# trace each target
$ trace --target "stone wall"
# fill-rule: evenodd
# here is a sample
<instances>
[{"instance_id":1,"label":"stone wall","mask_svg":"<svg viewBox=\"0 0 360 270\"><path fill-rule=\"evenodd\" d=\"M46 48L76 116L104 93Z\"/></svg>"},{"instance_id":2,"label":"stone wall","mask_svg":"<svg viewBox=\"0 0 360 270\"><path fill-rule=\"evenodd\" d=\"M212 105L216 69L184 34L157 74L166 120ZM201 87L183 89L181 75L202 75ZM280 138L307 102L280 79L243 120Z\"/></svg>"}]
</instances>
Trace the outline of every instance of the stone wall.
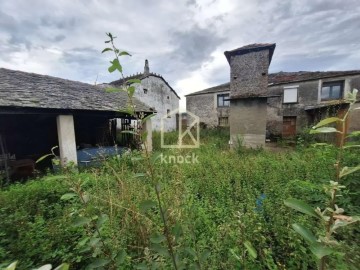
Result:
<instances>
[{"instance_id":1,"label":"stone wall","mask_svg":"<svg viewBox=\"0 0 360 270\"><path fill-rule=\"evenodd\" d=\"M141 84L137 84L134 96L157 111L157 115L152 118L152 126L153 130L161 130L161 119L164 118L164 131L170 131L176 129L176 113L178 113L179 107L179 99L176 95L170 88L160 77L150 76L143 79ZM168 109L171 112L178 111L171 115L168 119L167 115Z\"/></svg>"},{"instance_id":2,"label":"stone wall","mask_svg":"<svg viewBox=\"0 0 360 270\"><path fill-rule=\"evenodd\" d=\"M344 96L348 92L355 88L360 89L360 76L349 76L345 77L340 77L317 80L290 83L271 86L268 87L269 91L269 95L274 95L268 99L267 114L267 129L271 136L277 137L281 136L283 126L283 116L296 116L296 132L300 133L314 124L314 121L317 121L322 118L327 117L326 114L326 107L316 110L315 109L327 103L325 102L321 102L321 98L320 94L322 83L332 81L344 81ZM287 104L283 103L283 95L285 87L297 87L298 89L298 103L291 103ZM354 112L349 126L349 130L355 130L357 127L360 128L360 118L356 119L357 112ZM308 109L313 106L314 110L310 110Z\"/></svg>"},{"instance_id":3,"label":"stone wall","mask_svg":"<svg viewBox=\"0 0 360 270\"><path fill-rule=\"evenodd\" d=\"M231 56L230 61L230 66L231 70L230 75L230 89L232 98L243 98L252 97L263 96L267 95L268 77L269 55L269 50L263 50L261 51L253 52L242 55Z\"/></svg>"},{"instance_id":4,"label":"stone wall","mask_svg":"<svg viewBox=\"0 0 360 270\"><path fill-rule=\"evenodd\" d=\"M194 114L199 117L201 122L207 127L211 128L219 126L219 117L229 117L229 107L217 107L217 95L229 93L228 91L223 91L225 92L210 93L198 95L188 96L186 98L186 110Z\"/></svg>"}]
</instances>

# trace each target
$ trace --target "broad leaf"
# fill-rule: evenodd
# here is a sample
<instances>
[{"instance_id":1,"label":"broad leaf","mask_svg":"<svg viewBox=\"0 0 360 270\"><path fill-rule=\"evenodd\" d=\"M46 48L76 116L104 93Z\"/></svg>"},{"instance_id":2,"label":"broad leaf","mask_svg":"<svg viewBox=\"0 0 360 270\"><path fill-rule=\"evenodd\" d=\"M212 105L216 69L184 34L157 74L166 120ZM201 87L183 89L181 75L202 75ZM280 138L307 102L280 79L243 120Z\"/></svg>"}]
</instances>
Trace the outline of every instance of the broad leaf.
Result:
<instances>
[{"instance_id":1,"label":"broad leaf","mask_svg":"<svg viewBox=\"0 0 360 270\"><path fill-rule=\"evenodd\" d=\"M325 256L331 255L334 251L334 250L320 243L315 243L310 246L311 253L312 252L319 260Z\"/></svg>"},{"instance_id":2,"label":"broad leaf","mask_svg":"<svg viewBox=\"0 0 360 270\"><path fill-rule=\"evenodd\" d=\"M51 264L48 264L44 265L36 269L37 270L51 270L52 269L52 265Z\"/></svg>"},{"instance_id":3,"label":"broad leaf","mask_svg":"<svg viewBox=\"0 0 360 270\"><path fill-rule=\"evenodd\" d=\"M109 220L109 219L108 215L104 214L100 214L102 215L99 217L96 225L97 229L100 229L104 223L108 220Z\"/></svg>"},{"instance_id":4,"label":"broad leaf","mask_svg":"<svg viewBox=\"0 0 360 270\"><path fill-rule=\"evenodd\" d=\"M69 264L64 263L60 265L53 270L68 270L69 268Z\"/></svg>"},{"instance_id":5,"label":"broad leaf","mask_svg":"<svg viewBox=\"0 0 360 270\"><path fill-rule=\"evenodd\" d=\"M186 247L185 250L188 254L195 258L197 257L197 253L196 252L193 248L189 247Z\"/></svg>"},{"instance_id":6,"label":"broad leaf","mask_svg":"<svg viewBox=\"0 0 360 270\"><path fill-rule=\"evenodd\" d=\"M96 259L90 264L85 268L88 269L95 269L100 267L104 267L109 264L110 260L106 259L103 259L100 258Z\"/></svg>"},{"instance_id":7,"label":"broad leaf","mask_svg":"<svg viewBox=\"0 0 360 270\"><path fill-rule=\"evenodd\" d=\"M136 178L146 177L148 175L145 173L137 173L133 176Z\"/></svg>"},{"instance_id":8,"label":"broad leaf","mask_svg":"<svg viewBox=\"0 0 360 270\"><path fill-rule=\"evenodd\" d=\"M210 255L211 254L210 250L206 249L201 253L201 254L199 259L202 264L205 262Z\"/></svg>"},{"instance_id":9,"label":"broad leaf","mask_svg":"<svg viewBox=\"0 0 360 270\"><path fill-rule=\"evenodd\" d=\"M4 269L6 270L15 270L16 269L17 261L16 261L12 263L6 268Z\"/></svg>"},{"instance_id":10,"label":"broad leaf","mask_svg":"<svg viewBox=\"0 0 360 270\"><path fill-rule=\"evenodd\" d=\"M121 131L121 133L128 134L138 135L138 133L134 131L128 130L123 130L125 131Z\"/></svg>"},{"instance_id":11,"label":"broad leaf","mask_svg":"<svg viewBox=\"0 0 360 270\"><path fill-rule=\"evenodd\" d=\"M327 118L322 120L317 124L312 128L315 129L316 129L325 125L336 122L341 121L341 119L337 117L329 117L331 118Z\"/></svg>"},{"instance_id":12,"label":"broad leaf","mask_svg":"<svg viewBox=\"0 0 360 270\"><path fill-rule=\"evenodd\" d=\"M61 180L69 178L65 175L55 175L46 177L45 178L47 181L52 180Z\"/></svg>"},{"instance_id":13,"label":"broad leaf","mask_svg":"<svg viewBox=\"0 0 360 270\"><path fill-rule=\"evenodd\" d=\"M114 93L118 92L123 91L123 89L115 87L107 87L106 89L105 87L105 92L110 93Z\"/></svg>"},{"instance_id":14,"label":"broad leaf","mask_svg":"<svg viewBox=\"0 0 360 270\"><path fill-rule=\"evenodd\" d=\"M128 84L139 83L140 85L141 81L140 79L130 79L127 81Z\"/></svg>"},{"instance_id":15,"label":"broad leaf","mask_svg":"<svg viewBox=\"0 0 360 270\"><path fill-rule=\"evenodd\" d=\"M127 255L126 251L123 249L116 255L116 259L115 259L118 266L124 263L125 260Z\"/></svg>"},{"instance_id":16,"label":"broad leaf","mask_svg":"<svg viewBox=\"0 0 360 270\"><path fill-rule=\"evenodd\" d=\"M37 159L35 163L38 163L50 156L54 157L53 156L55 155L51 154L47 154L43 156L38 159Z\"/></svg>"},{"instance_id":17,"label":"broad leaf","mask_svg":"<svg viewBox=\"0 0 360 270\"><path fill-rule=\"evenodd\" d=\"M255 249L251 243L252 242L246 241L243 243L247 250L250 256L255 259L257 258L257 253Z\"/></svg>"},{"instance_id":18,"label":"broad leaf","mask_svg":"<svg viewBox=\"0 0 360 270\"><path fill-rule=\"evenodd\" d=\"M360 136L360 131L355 131L351 132L351 133L346 136L348 137L355 137ZM360 107L359 108L360 110Z\"/></svg>"},{"instance_id":19,"label":"broad leaf","mask_svg":"<svg viewBox=\"0 0 360 270\"><path fill-rule=\"evenodd\" d=\"M109 51L113 51L113 49L111 48L106 48L101 52L103 53Z\"/></svg>"},{"instance_id":20,"label":"broad leaf","mask_svg":"<svg viewBox=\"0 0 360 270\"><path fill-rule=\"evenodd\" d=\"M77 194L75 193L67 193L63 195L62 195L60 199L63 200L69 200L75 197L77 197Z\"/></svg>"},{"instance_id":21,"label":"broad leaf","mask_svg":"<svg viewBox=\"0 0 360 270\"><path fill-rule=\"evenodd\" d=\"M310 134L325 133L335 133L333 132L342 133L335 128L333 127L321 127L319 128L310 130Z\"/></svg>"},{"instance_id":22,"label":"broad leaf","mask_svg":"<svg viewBox=\"0 0 360 270\"><path fill-rule=\"evenodd\" d=\"M341 220L337 219L331 227L331 231L334 232L337 228L346 226L353 223L358 222L360 221L360 216L354 216L349 218L351 219L349 220Z\"/></svg>"},{"instance_id":23,"label":"broad leaf","mask_svg":"<svg viewBox=\"0 0 360 270\"><path fill-rule=\"evenodd\" d=\"M346 146L345 144L344 149L353 148L360 148L360 145L358 145L352 144L354 145L349 144L347 145Z\"/></svg>"},{"instance_id":24,"label":"broad leaf","mask_svg":"<svg viewBox=\"0 0 360 270\"><path fill-rule=\"evenodd\" d=\"M152 208L157 206L157 203L151 200L146 200L141 202L139 207L141 212L145 212Z\"/></svg>"},{"instance_id":25,"label":"broad leaf","mask_svg":"<svg viewBox=\"0 0 360 270\"><path fill-rule=\"evenodd\" d=\"M130 86L128 89L128 94L130 98L132 98L135 92L135 87L134 86Z\"/></svg>"},{"instance_id":26,"label":"broad leaf","mask_svg":"<svg viewBox=\"0 0 360 270\"><path fill-rule=\"evenodd\" d=\"M316 238L311 231L299 224L295 224L297 223L293 224L292 225L293 229L298 233L307 241L311 243L315 243L317 240Z\"/></svg>"},{"instance_id":27,"label":"broad leaf","mask_svg":"<svg viewBox=\"0 0 360 270\"><path fill-rule=\"evenodd\" d=\"M144 123L149 119L157 115L153 113L154 114L150 114L145 117L142 119L141 118L142 125Z\"/></svg>"},{"instance_id":28,"label":"broad leaf","mask_svg":"<svg viewBox=\"0 0 360 270\"><path fill-rule=\"evenodd\" d=\"M122 72L122 67L118 59L115 59L109 63L113 64L108 68L109 73L110 72L111 73L115 71L115 70L119 70L117 71Z\"/></svg>"},{"instance_id":29,"label":"broad leaf","mask_svg":"<svg viewBox=\"0 0 360 270\"><path fill-rule=\"evenodd\" d=\"M155 244L159 244L165 241L166 239L167 238L163 235L158 233L154 233L151 237L150 235L150 242Z\"/></svg>"},{"instance_id":30,"label":"broad leaf","mask_svg":"<svg viewBox=\"0 0 360 270\"><path fill-rule=\"evenodd\" d=\"M76 227L83 226L87 224L91 221L91 219L83 217L77 216L79 217L76 217L72 224L72 225Z\"/></svg>"},{"instance_id":31,"label":"broad leaf","mask_svg":"<svg viewBox=\"0 0 360 270\"><path fill-rule=\"evenodd\" d=\"M343 167L340 173L339 177L341 178L347 175L355 172L359 170L360 170L360 165L359 165L355 167Z\"/></svg>"},{"instance_id":32,"label":"broad leaf","mask_svg":"<svg viewBox=\"0 0 360 270\"><path fill-rule=\"evenodd\" d=\"M286 200L285 199L284 204L287 206L305 214L315 217L319 217L313 208L304 202L303 201L291 198Z\"/></svg>"},{"instance_id":33,"label":"broad leaf","mask_svg":"<svg viewBox=\"0 0 360 270\"><path fill-rule=\"evenodd\" d=\"M165 257L169 257L169 253L167 248L164 247L159 244L152 244L150 247L150 248L161 256Z\"/></svg>"},{"instance_id":34,"label":"broad leaf","mask_svg":"<svg viewBox=\"0 0 360 270\"><path fill-rule=\"evenodd\" d=\"M132 55L128 53L129 52L123 51L119 53L119 56L127 55L130 56Z\"/></svg>"},{"instance_id":35,"label":"broad leaf","mask_svg":"<svg viewBox=\"0 0 360 270\"><path fill-rule=\"evenodd\" d=\"M135 265L135 269L142 270L148 270L148 268L146 264L145 263L141 263L137 265Z\"/></svg>"}]
</instances>

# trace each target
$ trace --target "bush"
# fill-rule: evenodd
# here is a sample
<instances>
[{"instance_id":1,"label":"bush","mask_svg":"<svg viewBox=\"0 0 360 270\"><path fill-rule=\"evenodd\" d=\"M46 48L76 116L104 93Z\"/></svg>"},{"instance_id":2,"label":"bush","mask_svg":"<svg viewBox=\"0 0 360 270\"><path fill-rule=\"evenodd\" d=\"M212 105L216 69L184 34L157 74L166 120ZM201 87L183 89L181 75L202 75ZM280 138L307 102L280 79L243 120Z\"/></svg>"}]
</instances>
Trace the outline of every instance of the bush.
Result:
<instances>
[{"instance_id":1,"label":"bush","mask_svg":"<svg viewBox=\"0 0 360 270\"><path fill-rule=\"evenodd\" d=\"M317 222L293 211L284 205L283 200L294 197L307 201L313 206L322 205L326 199L322 192L322 185L334 176L333 163L335 159L335 151L332 147L320 148L302 148L296 151L281 153L270 153L265 150L240 152L228 150L229 131L225 129L202 130L200 148L189 150L161 150L165 154L182 154L193 153L198 156L199 163L185 164L162 163L158 158L155 162L156 174L160 182L161 198L167 213L168 222L173 231L180 225L181 237L177 238L174 247L184 257L183 262L189 269L190 262L196 260L195 253L204 255L207 259L201 260L201 269L313 269L315 261L307 249L303 239L291 229L291 224L296 222L310 226L317 226ZM92 235L97 235L93 225L74 228L71 224L75 215L89 217L96 222L102 214L110 217L99 230L107 250L124 252L122 263L124 269L133 269L135 265L156 263L160 269L168 269L171 265L170 260L157 254L150 240L156 232L163 233L158 207L151 205L144 210L147 202L157 200L152 184L141 177L135 177L137 173L145 172L145 166L137 160L141 153L135 153L110 160L101 167L80 174L70 173L66 181L53 179L39 179L23 185L16 185L0 193L0 220L1 242L0 259L9 261L20 260L19 265L27 269L48 262L55 264L71 262L71 269L83 269L94 261L94 257L101 257L104 249L82 250L81 243ZM83 207L76 198L67 201L60 200L61 195L70 191L70 187L79 187L89 195L90 200ZM250 240L258 255L256 259L250 256L244 244ZM348 203L354 213L358 210L354 203L358 199L354 196ZM352 254L359 254L359 244L348 247ZM358 258L354 255L348 265L360 264ZM354 164L359 164L359 157L354 154L351 159ZM209 250L211 256L205 256Z\"/></svg>"}]
</instances>

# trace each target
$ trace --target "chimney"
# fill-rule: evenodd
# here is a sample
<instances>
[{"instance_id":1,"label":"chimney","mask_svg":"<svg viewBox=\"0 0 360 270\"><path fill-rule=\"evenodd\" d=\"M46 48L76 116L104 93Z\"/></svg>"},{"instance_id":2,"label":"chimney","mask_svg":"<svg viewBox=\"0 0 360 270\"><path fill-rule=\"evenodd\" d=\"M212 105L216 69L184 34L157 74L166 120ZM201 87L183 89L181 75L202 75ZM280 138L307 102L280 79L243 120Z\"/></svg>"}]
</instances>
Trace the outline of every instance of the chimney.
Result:
<instances>
[{"instance_id":1,"label":"chimney","mask_svg":"<svg viewBox=\"0 0 360 270\"><path fill-rule=\"evenodd\" d=\"M146 75L150 73L148 60L146 58L145 62L144 71L144 75Z\"/></svg>"}]
</instances>

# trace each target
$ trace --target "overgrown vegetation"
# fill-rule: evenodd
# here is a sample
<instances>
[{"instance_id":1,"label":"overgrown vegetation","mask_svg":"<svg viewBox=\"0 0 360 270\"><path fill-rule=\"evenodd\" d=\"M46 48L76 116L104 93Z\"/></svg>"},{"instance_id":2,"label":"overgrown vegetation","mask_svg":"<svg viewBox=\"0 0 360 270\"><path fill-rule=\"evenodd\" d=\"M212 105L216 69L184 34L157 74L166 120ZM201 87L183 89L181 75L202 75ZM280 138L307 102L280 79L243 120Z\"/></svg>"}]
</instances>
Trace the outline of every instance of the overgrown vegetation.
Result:
<instances>
[{"instance_id":1,"label":"overgrown vegetation","mask_svg":"<svg viewBox=\"0 0 360 270\"><path fill-rule=\"evenodd\" d=\"M333 165L336 158L336 149L329 145L322 149L310 148L284 153L273 153L265 151L228 151L228 135L226 130L207 131L201 135L203 145L194 151L198 156L199 164L164 164L157 160L155 164L159 179L163 201L174 239L174 248L182 257L185 268L197 261L202 269L316 269L316 263L302 237L292 230L291 223L299 223L310 228L322 225L319 221L295 212L283 204L283 200L292 197L306 201L315 208L327 203L327 195L321 192L324 186L334 175ZM20 185L14 185L0 193L0 220L1 242L0 261L7 263L18 260L18 269L29 269L50 262L55 266L65 262L70 263L72 269L83 269L94 262L94 258L105 258L108 250L118 252L114 259L122 269L142 269L155 265L160 269L172 268L171 261L163 247L161 219L155 204L156 196L151 183L137 174L145 169L137 159L141 153L134 152L128 155L110 160L101 168L96 168L81 173L67 172L66 177L50 176ZM346 255L336 259L337 269L356 269L360 262L359 243L355 236L359 228L350 226L342 229L341 240L346 248ZM339 203L347 205L347 214L352 215L359 212L358 194L353 190L345 190L349 196L341 198ZM85 207L78 197L60 197L70 192L75 185L81 190L87 201ZM352 150L345 159L352 164L358 164L359 156ZM257 254L256 259L245 245L246 241L250 241ZM355 185L359 176L357 172L345 180ZM87 225L76 217L80 215L92 220ZM186 154L189 150L169 150L164 153L177 153ZM101 244L96 230L97 226L105 243Z\"/></svg>"},{"instance_id":2,"label":"overgrown vegetation","mask_svg":"<svg viewBox=\"0 0 360 270\"><path fill-rule=\"evenodd\" d=\"M307 228L320 228L323 221L311 218L321 214L311 209L329 204L327 195L322 192L324 186L328 186L328 179L341 179L345 172L340 170L339 148L327 145L322 148L308 148L301 140L295 151L272 153L262 149L251 150L240 147L233 151L228 150L229 133L225 128L201 131L201 147L196 149L160 149L160 134L154 134L154 153L150 154L145 143L147 135L144 130L127 132L134 135L141 150L127 153L104 162L103 166L79 172L70 166L64 169L61 175L50 175L24 184L10 186L0 192L0 259L5 267L16 267L11 262L19 260L18 269L30 269L50 262L66 270L69 262L71 269L315 269L317 265L314 248L308 249L306 241L315 244L317 238L327 244L337 243L340 248L320 257L333 256L319 265L322 270L326 265L334 269L356 269L360 264L359 241L355 236L358 232L357 227L337 226L341 233L334 235L335 230L329 231L336 222L329 221L338 214L352 216L359 212L358 169L349 169L352 164L359 164L359 157L354 146L346 155L341 155L341 162L349 166L341 188L345 196L336 198L336 202L347 207L346 212L335 205L334 183L331 187L330 216L326 230L325 242L320 229L314 236ZM143 123L151 116L139 115L132 103L136 80L129 80L121 90L128 94L129 105L124 112ZM114 44L114 37L109 33L107 42L112 46L102 51L116 54L108 72L119 71L123 78L119 57L128 54L117 49ZM197 158L191 162L178 162L162 159L163 155L182 156L193 155ZM165 136L166 143L174 143L177 139L177 133L170 133ZM285 199L286 205L309 215L300 215L284 205Z\"/></svg>"}]
</instances>

